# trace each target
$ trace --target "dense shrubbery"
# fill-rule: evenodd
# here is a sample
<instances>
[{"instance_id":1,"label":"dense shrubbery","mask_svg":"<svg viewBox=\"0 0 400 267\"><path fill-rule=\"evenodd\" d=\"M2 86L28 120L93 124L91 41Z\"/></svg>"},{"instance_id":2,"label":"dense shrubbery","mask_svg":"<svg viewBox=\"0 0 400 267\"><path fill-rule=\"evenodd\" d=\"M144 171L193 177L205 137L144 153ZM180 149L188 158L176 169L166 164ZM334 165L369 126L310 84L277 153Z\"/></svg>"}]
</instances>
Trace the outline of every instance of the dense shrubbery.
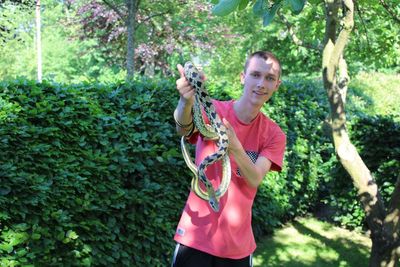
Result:
<instances>
[{"instance_id":1,"label":"dense shrubbery","mask_svg":"<svg viewBox=\"0 0 400 267\"><path fill-rule=\"evenodd\" d=\"M0 84L0 265L8 266L29 263L39 266L99 266L165 266L170 259L173 248L172 237L189 188L190 173L182 160L172 117L177 98L174 82L152 82L144 80L128 84L117 84L108 86L40 84L24 81ZM260 188L255 203L253 221L256 236L260 237L287 219L305 213L318 204L320 194L328 192L338 203L346 203L341 214L350 212L350 195L339 194L344 187L351 192L350 179L340 181L338 167L328 135L324 132L322 123L328 112L325 95L313 82L291 82L285 83L263 111L278 123L288 135L288 144L283 173L270 173ZM398 150L392 149L400 128L390 121L378 118L365 118L352 122L351 132L368 161L369 156L378 155L379 159L370 157L372 170L383 175L376 177L388 194L392 188L394 176L398 171ZM213 97L224 99L238 92L213 88ZM374 139L377 135L373 133L378 126L380 138Z\"/></svg>"},{"instance_id":2,"label":"dense shrubbery","mask_svg":"<svg viewBox=\"0 0 400 267\"><path fill-rule=\"evenodd\" d=\"M352 118L349 122L349 132L354 144L357 148L364 162L372 173L380 191L383 201L388 204L400 171L400 144L399 140L400 132L400 125L393 116L364 116L361 114L356 114L359 116ZM355 228L359 228L363 225L365 216L357 197L357 192L353 185L349 176L340 164L335 164L331 171L331 178L324 188L322 200L334 208L334 219L347 227Z\"/></svg>"},{"instance_id":3,"label":"dense shrubbery","mask_svg":"<svg viewBox=\"0 0 400 267\"><path fill-rule=\"evenodd\" d=\"M18 83L1 85L0 142L0 223L2 230L0 240L0 266L7 266L27 262L39 266L82 266L86 265L123 266L163 266L168 259L171 248L171 238L183 203L187 185L181 183L187 177L181 157L171 115L175 99L170 97L171 83L161 83L141 82L103 87L84 86L70 87L45 83L41 85L22 81Z\"/></svg>"}]
</instances>

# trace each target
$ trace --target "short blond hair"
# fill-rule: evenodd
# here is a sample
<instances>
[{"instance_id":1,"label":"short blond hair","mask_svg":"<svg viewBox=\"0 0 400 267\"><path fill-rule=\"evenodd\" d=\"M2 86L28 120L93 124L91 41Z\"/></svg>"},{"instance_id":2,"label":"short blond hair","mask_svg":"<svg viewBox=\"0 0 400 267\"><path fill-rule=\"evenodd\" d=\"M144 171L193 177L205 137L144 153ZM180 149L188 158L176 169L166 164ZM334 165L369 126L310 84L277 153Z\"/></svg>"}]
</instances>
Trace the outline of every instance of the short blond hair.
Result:
<instances>
[{"instance_id":1,"label":"short blond hair","mask_svg":"<svg viewBox=\"0 0 400 267\"><path fill-rule=\"evenodd\" d=\"M256 51L249 55L244 66L244 73L246 73L250 60L254 57L258 57L262 58L266 60L270 58L278 63L279 67L279 77L281 77L282 73L282 69L281 64L279 60L272 52L266 51Z\"/></svg>"}]
</instances>

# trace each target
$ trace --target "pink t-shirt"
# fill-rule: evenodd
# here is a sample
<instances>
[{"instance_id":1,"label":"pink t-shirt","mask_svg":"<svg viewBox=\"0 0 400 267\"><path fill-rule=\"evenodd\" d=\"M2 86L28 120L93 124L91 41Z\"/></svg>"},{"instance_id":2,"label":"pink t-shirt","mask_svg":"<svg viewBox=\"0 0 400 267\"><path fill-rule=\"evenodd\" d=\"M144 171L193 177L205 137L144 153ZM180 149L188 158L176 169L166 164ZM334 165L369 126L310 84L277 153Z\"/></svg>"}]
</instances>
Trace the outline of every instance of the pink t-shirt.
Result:
<instances>
[{"instance_id":1,"label":"pink t-shirt","mask_svg":"<svg viewBox=\"0 0 400 267\"><path fill-rule=\"evenodd\" d=\"M198 197L194 192L190 192L175 234L174 241L218 257L237 259L246 257L253 253L256 247L251 225L252 207L257 190L249 186L241 175L234 158L230 157L232 171L231 182L227 191L220 199L220 212L214 212L206 201ZM226 118L233 127L237 136L249 157L255 162L259 156L267 157L272 163L271 170L280 171L282 167L283 158L286 142L286 136L277 124L260 112L250 124L245 124L238 119L233 108L234 100L230 101L213 101L220 118ZM196 157L195 162L197 166L206 156L215 152L217 148L214 141L205 141L200 135L196 135L191 138L191 142L196 142ZM215 188L219 185L222 175L222 170L220 161L207 168L206 174Z\"/></svg>"}]
</instances>

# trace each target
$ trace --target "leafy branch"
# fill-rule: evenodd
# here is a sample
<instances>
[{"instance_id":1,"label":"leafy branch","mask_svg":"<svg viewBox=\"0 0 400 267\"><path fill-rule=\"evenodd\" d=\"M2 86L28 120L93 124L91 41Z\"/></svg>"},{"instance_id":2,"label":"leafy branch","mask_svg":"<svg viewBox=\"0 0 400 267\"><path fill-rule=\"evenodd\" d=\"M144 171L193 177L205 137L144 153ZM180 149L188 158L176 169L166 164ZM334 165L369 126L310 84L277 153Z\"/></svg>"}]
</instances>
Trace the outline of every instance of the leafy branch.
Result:
<instances>
[{"instance_id":1,"label":"leafy branch","mask_svg":"<svg viewBox=\"0 0 400 267\"><path fill-rule=\"evenodd\" d=\"M400 17L394 12L392 8L389 4L384 1L386 0L379 0L380 3L389 14L393 20L400 24Z\"/></svg>"},{"instance_id":2,"label":"leafy branch","mask_svg":"<svg viewBox=\"0 0 400 267\"><path fill-rule=\"evenodd\" d=\"M310 43L304 42L303 40L299 39L292 24L286 19L286 17L279 13L278 14L279 18L283 21L292 39L292 40L296 45L321 52L322 52L323 48L322 44L318 43L317 45L314 45Z\"/></svg>"}]
</instances>

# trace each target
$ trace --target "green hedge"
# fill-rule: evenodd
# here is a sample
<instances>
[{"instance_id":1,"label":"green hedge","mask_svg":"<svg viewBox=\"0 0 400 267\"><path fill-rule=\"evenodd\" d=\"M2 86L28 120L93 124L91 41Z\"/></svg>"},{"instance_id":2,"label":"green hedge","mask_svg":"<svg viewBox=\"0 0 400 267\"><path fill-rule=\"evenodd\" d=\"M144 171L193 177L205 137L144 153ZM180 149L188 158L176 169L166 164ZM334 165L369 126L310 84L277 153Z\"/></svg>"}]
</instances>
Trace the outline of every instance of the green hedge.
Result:
<instances>
[{"instance_id":1,"label":"green hedge","mask_svg":"<svg viewBox=\"0 0 400 267\"><path fill-rule=\"evenodd\" d=\"M169 97L174 90L172 83L153 83L149 81L98 87L87 85L66 87L61 85L45 83L39 85L32 82L22 81L15 83L1 83L0 144L0 225L2 229L0 239L0 266L13 266L28 263L37 266L164 266L171 253L171 241L175 226L183 206L188 184L183 183L188 175L182 161L172 118L172 113L175 99Z\"/></svg>"},{"instance_id":2,"label":"green hedge","mask_svg":"<svg viewBox=\"0 0 400 267\"><path fill-rule=\"evenodd\" d=\"M387 205L393 192L396 181L400 172L400 125L397 118L391 115L371 115L355 114L350 117L348 125L350 137L352 141L366 165L369 169L377 184L384 203ZM364 224L365 215L357 196L357 191L354 187L349 176L341 165L337 164L332 169L330 174L331 180L327 183L321 200L327 203L333 210L333 219L341 224L350 228L361 228Z\"/></svg>"},{"instance_id":3,"label":"green hedge","mask_svg":"<svg viewBox=\"0 0 400 267\"><path fill-rule=\"evenodd\" d=\"M156 81L142 80L127 84L117 84L97 86L88 84L70 86L48 83L38 84L24 80L0 83L0 266L168 266L174 248L173 235L190 186L190 172L182 159L172 113L178 99L174 81ZM270 232L284 221L307 212L319 203L320 194L328 189L335 195L339 190L332 171L337 164L329 136L324 130L322 122L328 113L325 95L314 82L290 80L285 82L264 110L272 119L278 122L287 134L288 142L284 171L267 175L256 197L253 216L253 227L257 238ZM224 99L241 93L237 90L218 87L211 90L214 97ZM365 120L353 125L353 134L360 133L360 140L366 144L371 140L362 140ZM376 154L375 147L370 145L370 155ZM384 169L389 171L393 163L387 163ZM391 128L383 124L379 131ZM385 132L389 137L397 133ZM377 117L377 123L383 122Z\"/></svg>"},{"instance_id":4,"label":"green hedge","mask_svg":"<svg viewBox=\"0 0 400 267\"><path fill-rule=\"evenodd\" d=\"M190 173L182 160L171 114L178 98L172 82L140 82L107 86L67 86L45 83L41 85L25 81L1 84L0 143L0 203L1 207L0 222L3 228L0 241L1 265L11 265L24 262L36 265L89 265L162 266L169 262L173 249L172 237L189 188ZM256 236L260 237L288 218L304 213L314 201L320 173L315 167L322 159L318 153L326 148L318 143L321 129L314 133L315 139L309 140L310 133L321 120L325 112L309 94L310 89L306 85L291 84L283 87L265 111L288 132L288 151L285 161L286 166L282 174L269 174L258 193L254 209L253 223ZM227 98L230 92L219 90L221 98Z\"/></svg>"}]
</instances>

